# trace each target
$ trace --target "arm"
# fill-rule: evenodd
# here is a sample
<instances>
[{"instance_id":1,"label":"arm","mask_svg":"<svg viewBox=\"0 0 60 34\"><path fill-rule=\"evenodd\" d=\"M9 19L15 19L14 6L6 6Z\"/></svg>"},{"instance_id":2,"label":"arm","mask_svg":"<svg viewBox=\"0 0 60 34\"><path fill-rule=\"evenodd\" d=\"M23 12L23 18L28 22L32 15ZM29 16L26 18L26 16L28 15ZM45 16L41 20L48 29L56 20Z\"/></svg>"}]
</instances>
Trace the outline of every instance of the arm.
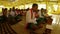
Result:
<instances>
[{"instance_id":1,"label":"arm","mask_svg":"<svg viewBox=\"0 0 60 34\"><path fill-rule=\"evenodd\" d=\"M32 22L31 16L31 12L29 11L27 11L26 16L26 22Z\"/></svg>"}]
</instances>

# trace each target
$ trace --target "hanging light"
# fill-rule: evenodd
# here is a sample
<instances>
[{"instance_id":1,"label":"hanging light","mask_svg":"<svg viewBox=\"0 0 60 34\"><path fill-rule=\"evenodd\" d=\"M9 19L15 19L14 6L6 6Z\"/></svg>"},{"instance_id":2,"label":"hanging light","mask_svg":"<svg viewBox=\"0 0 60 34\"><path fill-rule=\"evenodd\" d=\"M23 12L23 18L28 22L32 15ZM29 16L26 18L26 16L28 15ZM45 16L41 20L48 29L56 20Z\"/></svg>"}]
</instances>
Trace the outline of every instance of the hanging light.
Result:
<instances>
[{"instance_id":1,"label":"hanging light","mask_svg":"<svg viewBox=\"0 0 60 34\"><path fill-rule=\"evenodd\" d=\"M58 9L58 5L53 5L55 11L59 10Z\"/></svg>"}]
</instances>

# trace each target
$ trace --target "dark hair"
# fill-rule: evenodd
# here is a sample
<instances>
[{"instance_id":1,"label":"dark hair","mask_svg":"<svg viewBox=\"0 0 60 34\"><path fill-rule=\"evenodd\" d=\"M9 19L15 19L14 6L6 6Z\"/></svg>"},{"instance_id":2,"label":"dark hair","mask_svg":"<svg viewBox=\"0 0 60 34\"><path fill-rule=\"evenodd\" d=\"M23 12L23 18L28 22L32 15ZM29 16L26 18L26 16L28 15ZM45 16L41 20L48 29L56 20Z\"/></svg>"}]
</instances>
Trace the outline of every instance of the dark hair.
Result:
<instances>
[{"instance_id":1,"label":"dark hair","mask_svg":"<svg viewBox=\"0 0 60 34\"><path fill-rule=\"evenodd\" d=\"M33 4L32 7L38 6L38 4Z\"/></svg>"},{"instance_id":2,"label":"dark hair","mask_svg":"<svg viewBox=\"0 0 60 34\"><path fill-rule=\"evenodd\" d=\"M7 10L7 8L4 9Z\"/></svg>"},{"instance_id":3,"label":"dark hair","mask_svg":"<svg viewBox=\"0 0 60 34\"><path fill-rule=\"evenodd\" d=\"M41 10L44 10L44 8L41 8Z\"/></svg>"}]
</instances>

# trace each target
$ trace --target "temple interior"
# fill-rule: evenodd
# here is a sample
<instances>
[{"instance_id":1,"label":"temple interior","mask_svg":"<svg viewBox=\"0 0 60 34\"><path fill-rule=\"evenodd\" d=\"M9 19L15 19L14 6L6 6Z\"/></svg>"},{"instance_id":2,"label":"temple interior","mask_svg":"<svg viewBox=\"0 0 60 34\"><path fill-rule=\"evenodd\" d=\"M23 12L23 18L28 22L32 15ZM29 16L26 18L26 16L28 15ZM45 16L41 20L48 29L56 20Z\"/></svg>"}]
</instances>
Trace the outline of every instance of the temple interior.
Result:
<instances>
[{"instance_id":1,"label":"temple interior","mask_svg":"<svg viewBox=\"0 0 60 34\"><path fill-rule=\"evenodd\" d=\"M53 29L50 34L60 34L60 0L0 0L0 18L1 18L1 17L4 14L4 12L6 12L7 11L7 15L9 19L7 21L4 21L4 19L3 20L2 19L0 19L0 34L16 34L17 33L17 34L31 34L29 33L30 31L27 31L27 29L25 28L27 24L26 24L26 12L32 8L32 5L35 3L38 5L38 10L40 11L42 7L44 9L47 10L47 13L49 16L51 16L52 19L54 20L52 20L52 24L51 24ZM15 16L18 16L17 19L14 21L14 19L15 17L10 18L10 16L8 16L9 15L9 11L18 11ZM37 32L38 34L43 34L43 32L45 31L45 28L46 28L46 24L43 25L43 28L36 29L36 31L35 32ZM7 25L7 23L1 23L1 20L2 20L2 22L8 22L9 21L11 22L9 23L10 25ZM16 32L16 33L12 33L14 29L14 32ZM12 16L14 13L12 12ZM20 21L19 19L21 19ZM5 27L4 25L6 25ZM8 31L10 29L10 31ZM13 10L14 7L14 10ZM29 17L27 16L27 17ZM5 9L5 10L4 10ZM11 10L10 10L11 9ZM5 13L6 14L6 13ZM6 18L7 19L7 18ZM30 19L29 19L30 20ZM11 21L10 20L11 20ZM19 21L18 20L19 20ZM16 22L16 23L15 23ZM13 23L13 24L12 23ZM48 26L49 27L49 26ZM8 30L7 30L8 29ZM8 32L7 32L8 31ZM11 31L11 32L10 32ZM33 33L34 34L34 33Z\"/></svg>"}]
</instances>

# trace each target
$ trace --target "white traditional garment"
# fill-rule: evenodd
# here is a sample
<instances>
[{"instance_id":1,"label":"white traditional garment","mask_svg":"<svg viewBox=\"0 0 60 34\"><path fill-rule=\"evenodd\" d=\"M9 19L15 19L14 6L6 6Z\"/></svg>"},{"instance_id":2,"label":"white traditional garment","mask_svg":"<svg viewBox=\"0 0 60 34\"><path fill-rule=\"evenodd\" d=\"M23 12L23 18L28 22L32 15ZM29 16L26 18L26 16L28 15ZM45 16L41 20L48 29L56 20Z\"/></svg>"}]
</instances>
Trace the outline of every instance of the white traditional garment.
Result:
<instances>
[{"instance_id":1,"label":"white traditional garment","mask_svg":"<svg viewBox=\"0 0 60 34\"><path fill-rule=\"evenodd\" d=\"M13 11L11 11L10 14L11 16L15 16L15 12Z\"/></svg>"},{"instance_id":2,"label":"white traditional garment","mask_svg":"<svg viewBox=\"0 0 60 34\"><path fill-rule=\"evenodd\" d=\"M28 23L32 23L37 24L35 16L35 13L33 11L32 18L31 17L31 10L29 10L28 12L27 10L26 17L26 22ZM41 16L41 12L39 10L38 15L39 13L39 18Z\"/></svg>"}]
</instances>

